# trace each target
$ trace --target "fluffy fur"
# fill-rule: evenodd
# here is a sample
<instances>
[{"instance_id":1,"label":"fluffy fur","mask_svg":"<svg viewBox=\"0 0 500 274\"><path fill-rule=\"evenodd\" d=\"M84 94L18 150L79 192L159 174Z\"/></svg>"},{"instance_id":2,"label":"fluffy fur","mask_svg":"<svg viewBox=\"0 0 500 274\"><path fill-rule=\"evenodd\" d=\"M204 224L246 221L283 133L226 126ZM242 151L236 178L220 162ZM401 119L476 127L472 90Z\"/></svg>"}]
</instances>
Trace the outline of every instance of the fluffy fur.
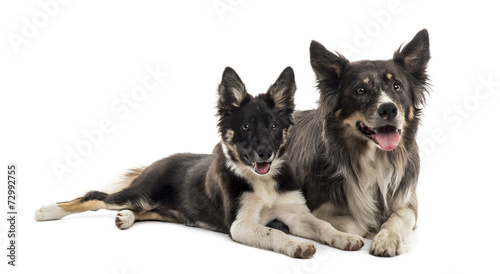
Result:
<instances>
[{"instance_id":1,"label":"fluffy fur","mask_svg":"<svg viewBox=\"0 0 500 274\"><path fill-rule=\"evenodd\" d=\"M395 52L392 59L384 61L366 61L350 62L340 54L330 52L318 42L312 41L310 48L311 65L316 75L320 96L319 109L294 113L295 125L289 130L287 147L290 154L291 165L303 187L308 206L317 217L328 221L339 230L365 236L376 234L369 252L378 256L394 256L403 253L403 244L415 226L417 217L417 203L416 188L419 171L419 159L416 135L428 85L426 69L429 58L429 40L427 30L422 30L406 45Z\"/></svg>"},{"instance_id":2,"label":"fluffy fur","mask_svg":"<svg viewBox=\"0 0 500 274\"><path fill-rule=\"evenodd\" d=\"M287 225L291 234L316 240L341 249L356 250L363 246L362 237L335 230L332 225L313 216L308 208L287 159L285 148L288 130L292 123L294 104L295 83L293 70L287 67L266 93L253 97L246 92L245 86L234 70L226 67L219 88L218 114L219 118L218 128L222 141L214 147L213 154L177 154L160 160L145 168L130 171L116 191L108 194L100 191L91 191L84 196L71 201L44 206L34 214L37 221L56 220L68 215L89 210L107 209L120 210L115 219L116 226L121 229L130 228L137 220L153 220L182 223L229 234L233 240L252 246L275 251L294 257L307 258L316 253L313 243L297 241L281 231L264 226L277 219Z\"/></svg>"}]
</instances>

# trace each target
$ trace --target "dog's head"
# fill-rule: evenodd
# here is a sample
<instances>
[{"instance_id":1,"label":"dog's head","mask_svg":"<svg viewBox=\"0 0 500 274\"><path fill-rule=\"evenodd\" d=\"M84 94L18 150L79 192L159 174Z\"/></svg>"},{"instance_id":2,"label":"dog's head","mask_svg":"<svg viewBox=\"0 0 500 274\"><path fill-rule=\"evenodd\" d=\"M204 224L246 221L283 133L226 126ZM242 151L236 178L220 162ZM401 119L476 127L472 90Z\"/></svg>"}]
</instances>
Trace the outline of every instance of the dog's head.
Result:
<instances>
[{"instance_id":1,"label":"dog's head","mask_svg":"<svg viewBox=\"0 0 500 274\"><path fill-rule=\"evenodd\" d=\"M232 168L246 171L250 170L259 175L267 175L279 162L284 152L287 130L293 124L292 115L294 108L294 95L296 87L292 68L288 67L284 70L274 84L270 86L267 92L254 97L248 94L244 85L240 78L233 69L227 67L224 72L221 83L218 90L219 94L218 109L219 122L218 126L222 139L224 152Z\"/></svg>"},{"instance_id":2,"label":"dog's head","mask_svg":"<svg viewBox=\"0 0 500 274\"><path fill-rule=\"evenodd\" d=\"M325 132L343 129L344 137L354 138L362 142L373 142L380 148L387 151L391 151L397 147L404 134L414 135L418 124L420 109L424 103L427 84L426 66L430 58L428 33L425 29L419 32L405 47L397 49L392 59L383 61L365 61L350 62L340 54L335 54L329 51L322 45L313 40L310 47L311 64L317 76L318 87L320 91L320 112L325 122Z\"/></svg>"}]
</instances>

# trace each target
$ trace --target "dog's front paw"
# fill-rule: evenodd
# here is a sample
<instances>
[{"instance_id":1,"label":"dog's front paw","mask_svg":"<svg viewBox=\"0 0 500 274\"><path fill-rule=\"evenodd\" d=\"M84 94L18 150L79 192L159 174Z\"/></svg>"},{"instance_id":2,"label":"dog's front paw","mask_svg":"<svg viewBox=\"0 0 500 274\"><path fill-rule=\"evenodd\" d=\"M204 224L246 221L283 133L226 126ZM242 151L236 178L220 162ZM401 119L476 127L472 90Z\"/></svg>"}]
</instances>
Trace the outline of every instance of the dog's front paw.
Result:
<instances>
[{"instance_id":1,"label":"dog's front paw","mask_svg":"<svg viewBox=\"0 0 500 274\"><path fill-rule=\"evenodd\" d=\"M115 223L118 228L124 230L122 229L127 229L131 227L133 224L135 220L135 217L133 212L129 210L123 210L119 212L118 212L116 217L115 219Z\"/></svg>"},{"instance_id":2,"label":"dog's front paw","mask_svg":"<svg viewBox=\"0 0 500 274\"><path fill-rule=\"evenodd\" d=\"M353 251L361 249L364 245L364 242L362 237L354 234L342 232L337 232L340 233L329 242L326 243L330 245L330 246L341 249L342 250L349 251Z\"/></svg>"},{"instance_id":3,"label":"dog's front paw","mask_svg":"<svg viewBox=\"0 0 500 274\"><path fill-rule=\"evenodd\" d=\"M396 233L390 231L386 229L382 229L374 238L370 250L370 254L377 256L386 257L392 257L403 253L403 242L400 236Z\"/></svg>"},{"instance_id":4,"label":"dog's front paw","mask_svg":"<svg viewBox=\"0 0 500 274\"><path fill-rule=\"evenodd\" d=\"M300 242L302 243L298 243L291 245L288 249L288 255L295 258L309 258L313 256L315 254L316 250L315 246L311 243L307 242Z\"/></svg>"}]
</instances>

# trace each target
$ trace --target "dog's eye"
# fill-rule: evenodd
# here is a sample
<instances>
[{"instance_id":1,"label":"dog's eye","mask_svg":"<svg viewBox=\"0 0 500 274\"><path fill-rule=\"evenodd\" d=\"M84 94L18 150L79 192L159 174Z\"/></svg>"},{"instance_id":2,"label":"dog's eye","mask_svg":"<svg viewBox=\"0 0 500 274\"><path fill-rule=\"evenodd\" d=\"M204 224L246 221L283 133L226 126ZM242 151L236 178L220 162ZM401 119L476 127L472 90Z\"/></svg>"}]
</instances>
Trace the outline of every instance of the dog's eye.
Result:
<instances>
[{"instance_id":1,"label":"dog's eye","mask_svg":"<svg viewBox=\"0 0 500 274\"><path fill-rule=\"evenodd\" d=\"M366 90L363 88L358 88L356 91L357 94L361 95L366 93Z\"/></svg>"},{"instance_id":2,"label":"dog's eye","mask_svg":"<svg viewBox=\"0 0 500 274\"><path fill-rule=\"evenodd\" d=\"M273 131L277 130L277 126L278 127L274 122L271 126L271 128Z\"/></svg>"},{"instance_id":3,"label":"dog's eye","mask_svg":"<svg viewBox=\"0 0 500 274\"><path fill-rule=\"evenodd\" d=\"M246 131L250 130L250 124L247 123L242 126L242 130Z\"/></svg>"},{"instance_id":4,"label":"dog's eye","mask_svg":"<svg viewBox=\"0 0 500 274\"><path fill-rule=\"evenodd\" d=\"M393 84L393 89L396 91L400 91L402 89L401 84L400 84L396 82L396 83Z\"/></svg>"}]
</instances>

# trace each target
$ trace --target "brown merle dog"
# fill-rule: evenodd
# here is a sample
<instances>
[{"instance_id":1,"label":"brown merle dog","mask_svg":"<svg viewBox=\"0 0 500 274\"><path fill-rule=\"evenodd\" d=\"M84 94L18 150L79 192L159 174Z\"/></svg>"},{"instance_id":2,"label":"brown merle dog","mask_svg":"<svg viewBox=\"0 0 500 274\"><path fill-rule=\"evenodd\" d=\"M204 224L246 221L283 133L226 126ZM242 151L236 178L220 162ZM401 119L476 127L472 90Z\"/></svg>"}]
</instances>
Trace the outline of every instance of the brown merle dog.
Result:
<instances>
[{"instance_id":1,"label":"brown merle dog","mask_svg":"<svg viewBox=\"0 0 500 274\"><path fill-rule=\"evenodd\" d=\"M416 225L417 213L417 197L415 192L419 171L419 158L416 135L428 85L426 67L430 58L428 33L425 29L416 34L412 41L395 52L392 59L383 61L365 61L350 62L340 54L331 52L318 42L312 41L310 48L311 65L316 75L320 96L319 109L294 113L295 125L290 130L287 145L291 165L303 187L307 202L314 215L329 222L339 230L365 236L375 234L369 253L379 256L394 256L403 253L403 244Z\"/></svg>"}]
</instances>

